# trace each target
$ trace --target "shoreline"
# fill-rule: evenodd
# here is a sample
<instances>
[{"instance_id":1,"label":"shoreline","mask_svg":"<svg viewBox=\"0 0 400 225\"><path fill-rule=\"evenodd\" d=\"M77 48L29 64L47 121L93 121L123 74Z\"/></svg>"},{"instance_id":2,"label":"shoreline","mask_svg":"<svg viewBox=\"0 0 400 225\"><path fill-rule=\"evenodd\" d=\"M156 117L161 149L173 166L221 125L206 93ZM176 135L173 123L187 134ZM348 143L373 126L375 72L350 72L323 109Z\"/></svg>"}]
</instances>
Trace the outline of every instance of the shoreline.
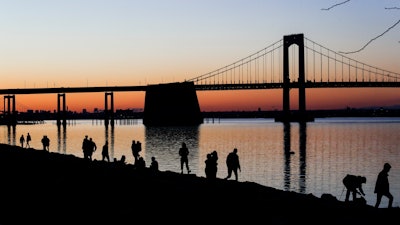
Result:
<instances>
[{"instance_id":1,"label":"shoreline","mask_svg":"<svg viewBox=\"0 0 400 225\"><path fill-rule=\"evenodd\" d=\"M139 221L148 224L167 224L228 223L235 224L244 223L291 224L295 223L314 224L379 224L393 222L400 214L400 208L375 208L369 205L360 205L339 201L328 193L318 197L313 195L284 191L250 182L239 182L219 178L213 182L193 174L181 174L169 171L159 171L156 175L147 168L140 172L131 165L119 165L114 162L88 161L75 156L24 148L0 143L0 191L4 196L0 201L0 225L33 223L48 224L67 224L84 222L88 224L127 224Z\"/></svg>"}]
</instances>

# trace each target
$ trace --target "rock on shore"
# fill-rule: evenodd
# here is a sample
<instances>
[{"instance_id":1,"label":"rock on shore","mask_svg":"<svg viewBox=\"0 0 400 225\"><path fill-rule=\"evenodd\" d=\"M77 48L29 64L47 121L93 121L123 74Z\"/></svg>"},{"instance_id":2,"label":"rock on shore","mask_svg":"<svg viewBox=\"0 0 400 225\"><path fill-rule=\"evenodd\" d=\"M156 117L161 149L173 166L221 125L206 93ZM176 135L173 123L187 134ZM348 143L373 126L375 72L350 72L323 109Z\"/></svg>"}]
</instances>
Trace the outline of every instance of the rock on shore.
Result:
<instances>
[{"instance_id":1,"label":"rock on shore","mask_svg":"<svg viewBox=\"0 0 400 225\"><path fill-rule=\"evenodd\" d=\"M127 224L143 223L147 225L158 224L312 224L383 224L398 220L400 208L384 209L376 209L368 205L346 204L327 194L320 198L314 196L284 191L249 182L240 182L218 179L213 182L201 177L167 171L161 171L155 174L147 169L139 171L132 165L119 165L115 163L96 161L89 162L76 156L55 153L0 144L0 225L17 224Z\"/></svg>"}]
</instances>

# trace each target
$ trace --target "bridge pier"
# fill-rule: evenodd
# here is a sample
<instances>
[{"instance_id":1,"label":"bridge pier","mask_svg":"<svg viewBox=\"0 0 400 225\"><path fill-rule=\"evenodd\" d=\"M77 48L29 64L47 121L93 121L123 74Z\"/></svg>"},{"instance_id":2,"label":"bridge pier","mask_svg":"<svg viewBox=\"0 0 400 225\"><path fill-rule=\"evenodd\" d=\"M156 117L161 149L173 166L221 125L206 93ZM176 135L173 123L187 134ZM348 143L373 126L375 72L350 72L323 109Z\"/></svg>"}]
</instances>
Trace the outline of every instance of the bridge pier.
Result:
<instances>
[{"instance_id":1,"label":"bridge pier","mask_svg":"<svg viewBox=\"0 0 400 225\"><path fill-rule=\"evenodd\" d=\"M16 109L16 104L15 95L7 95L5 96L4 97L4 105L3 110L4 108L3 114L4 118L4 123L8 125L15 125L17 124L17 120L16 115L17 114Z\"/></svg>"},{"instance_id":2,"label":"bridge pier","mask_svg":"<svg viewBox=\"0 0 400 225\"><path fill-rule=\"evenodd\" d=\"M148 86L146 90L144 111L143 124L147 126L187 126L198 125L204 122L201 113L198 101L195 87L193 82L184 82L182 83L174 83L154 85Z\"/></svg>"},{"instance_id":3,"label":"bridge pier","mask_svg":"<svg viewBox=\"0 0 400 225\"><path fill-rule=\"evenodd\" d=\"M104 115L105 125L108 126L110 122L110 118L111 120L111 126L115 125L114 124L114 97L113 92L106 92L105 95L105 102ZM110 109L108 106L108 98L110 98Z\"/></svg>"},{"instance_id":4,"label":"bridge pier","mask_svg":"<svg viewBox=\"0 0 400 225\"><path fill-rule=\"evenodd\" d=\"M65 93L58 93L57 96L57 125L60 126L62 122L63 127L64 126L66 125L66 116L67 112L66 107L66 97ZM61 105L62 103L62 107L61 109Z\"/></svg>"}]
</instances>

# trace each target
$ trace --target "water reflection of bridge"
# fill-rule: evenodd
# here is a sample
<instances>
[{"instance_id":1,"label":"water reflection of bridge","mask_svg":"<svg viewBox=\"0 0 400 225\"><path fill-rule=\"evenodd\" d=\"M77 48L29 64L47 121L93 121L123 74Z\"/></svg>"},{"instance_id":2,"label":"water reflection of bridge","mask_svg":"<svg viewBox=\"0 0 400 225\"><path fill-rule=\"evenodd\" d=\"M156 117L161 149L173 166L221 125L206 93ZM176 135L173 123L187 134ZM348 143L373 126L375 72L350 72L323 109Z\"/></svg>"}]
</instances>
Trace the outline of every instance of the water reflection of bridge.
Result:
<instances>
[{"instance_id":1,"label":"water reflection of bridge","mask_svg":"<svg viewBox=\"0 0 400 225\"><path fill-rule=\"evenodd\" d=\"M307 124L302 121L299 125L299 152L298 150L299 158L299 179L298 177L299 183L299 193L306 193L306 157L307 135ZM284 129L284 153L285 157L284 172L284 189L290 192L291 180L291 156L297 152L291 150L291 124L288 122L283 123Z\"/></svg>"},{"instance_id":2,"label":"water reflection of bridge","mask_svg":"<svg viewBox=\"0 0 400 225\"><path fill-rule=\"evenodd\" d=\"M178 83L154 85L138 86L71 87L45 88L1 89L0 94L4 95L4 108L3 115L11 125L16 123L16 105L15 95L28 94L38 94L53 93L57 94L57 124L64 124L67 118L66 107L66 93L105 92L104 111L105 124L114 123L114 92L122 92L143 91L147 93L149 89L153 89L152 97L149 101L145 99L145 114L150 111L155 112L169 104L175 105L180 98L184 98L197 91L224 90L222 91L237 90L262 89L283 89L283 99L282 116L276 119L283 122L288 121L310 121L314 119L308 117L306 107L306 88L400 88L400 73L393 72L363 63L340 54L312 41L302 34L286 35L280 40L265 48L249 56L210 72L184 81L182 85L188 84L194 87L192 91L183 93L182 90L176 90ZM295 115L290 109L290 90L298 90L299 109ZM195 100L191 98L183 99L190 105L194 105L193 112L199 110L192 101L197 101L197 95ZM165 111L161 113L150 113L153 118L164 117ZM182 110L179 106L176 111L172 112L168 116L174 115ZM151 105L150 109L146 109L147 104ZM169 110L174 110L173 106ZM144 122L149 121L145 118ZM173 87L165 89L169 86Z\"/></svg>"}]
</instances>

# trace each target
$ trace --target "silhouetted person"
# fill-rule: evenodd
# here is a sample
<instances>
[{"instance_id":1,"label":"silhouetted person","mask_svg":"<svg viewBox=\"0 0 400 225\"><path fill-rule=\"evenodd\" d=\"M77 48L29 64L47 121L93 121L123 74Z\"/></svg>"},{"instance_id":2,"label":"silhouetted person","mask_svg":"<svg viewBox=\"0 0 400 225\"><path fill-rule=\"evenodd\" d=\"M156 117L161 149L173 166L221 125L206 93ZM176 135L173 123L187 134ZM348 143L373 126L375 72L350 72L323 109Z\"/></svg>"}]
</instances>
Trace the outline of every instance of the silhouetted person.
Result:
<instances>
[{"instance_id":1,"label":"silhouetted person","mask_svg":"<svg viewBox=\"0 0 400 225\"><path fill-rule=\"evenodd\" d=\"M102 161L107 160L107 162L110 162L109 153L108 141L107 140L103 146L102 151Z\"/></svg>"},{"instance_id":2,"label":"silhouetted person","mask_svg":"<svg viewBox=\"0 0 400 225\"><path fill-rule=\"evenodd\" d=\"M239 157L237 154L237 148L234 148L234 150L228 154L227 158L226 159L226 163L228 171L228 174L226 178L224 179L229 179L231 176L233 171L235 178L236 182L238 179L238 170L241 171L240 163L239 158Z\"/></svg>"},{"instance_id":3,"label":"silhouetted person","mask_svg":"<svg viewBox=\"0 0 400 225\"><path fill-rule=\"evenodd\" d=\"M48 151L49 151L50 140L49 139L47 136L48 135L44 135L42 139L41 140L43 146L43 150Z\"/></svg>"},{"instance_id":4,"label":"silhouetted person","mask_svg":"<svg viewBox=\"0 0 400 225\"><path fill-rule=\"evenodd\" d=\"M388 204L388 208L390 208L392 207L393 199L393 195L390 193L388 175L389 170L390 172L391 166L389 163L385 163L382 171L379 172L376 182L375 186L374 193L376 193L376 201L375 208L378 208L380 204L382 197L382 196L386 196L389 200Z\"/></svg>"},{"instance_id":5,"label":"silhouetted person","mask_svg":"<svg viewBox=\"0 0 400 225\"><path fill-rule=\"evenodd\" d=\"M119 161L121 162L119 163L126 164L126 159L125 155L122 155Z\"/></svg>"},{"instance_id":6,"label":"silhouetted person","mask_svg":"<svg viewBox=\"0 0 400 225\"><path fill-rule=\"evenodd\" d=\"M218 166L217 168L218 162L218 155L217 151L214 150L211 154L212 156L213 162L214 160L213 175L215 179L217 176Z\"/></svg>"},{"instance_id":7,"label":"silhouetted person","mask_svg":"<svg viewBox=\"0 0 400 225\"><path fill-rule=\"evenodd\" d=\"M125 155L122 155L120 159L121 160L119 160L115 158L114 159L114 163L119 166L126 165L126 159Z\"/></svg>"},{"instance_id":8,"label":"silhouetted person","mask_svg":"<svg viewBox=\"0 0 400 225\"><path fill-rule=\"evenodd\" d=\"M140 153L142 149L141 144L141 142L139 141L132 140L131 148L132 154L134 158L134 163L136 166L136 162L137 163L140 156Z\"/></svg>"},{"instance_id":9,"label":"silhouetted person","mask_svg":"<svg viewBox=\"0 0 400 225\"><path fill-rule=\"evenodd\" d=\"M143 157L139 156L137 163L135 165L138 170L143 170L146 166L146 165L145 161Z\"/></svg>"},{"instance_id":10,"label":"silhouetted person","mask_svg":"<svg viewBox=\"0 0 400 225\"><path fill-rule=\"evenodd\" d=\"M366 177L362 176L358 176L352 175L347 174L343 179L343 183L346 189L347 189L346 194L345 202L347 202L349 201L350 193L352 193L352 200L355 201L356 201L356 197L357 193L358 193L363 196L365 196L362 186L363 183L366 183Z\"/></svg>"},{"instance_id":11,"label":"silhouetted person","mask_svg":"<svg viewBox=\"0 0 400 225\"><path fill-rule=\"evenodd\" d=\"M216 179L217 175L217 168L218 162L217 164L218 159L218 155L216 151L215 150L211 153L207 154L207 158L205 161L205 165L206 163L205 169L206 177L210 179Z\"/></svg>"},{"instance_id":12,"label":"silhouetted person","mask_svg":"<svg viewBox=\"0 0 400 225\"><path fill-rule=\"evenodd\" d=\"M210 178L212 177L211 172L212 174L212 157L211 153L208 153L206 157L205 164L205 172L206 178Z\"/></svg>"},{"instance_id":13,"label":"silhouetted person","mask_svg":"<svg viewBox=\"0 0 400 225\"><path fill-rule=\"evenodd\" d=\"M183 173L183 169L185 165L188 173L188 174L192 171L189 169L188 160L189 151L187 147L185 142L182 142L181 148L179 150L180 160L181 174Z\"/></svg>"},{"instance_id":14,"label":"silhouetted person","mask_svg":"<svg viewBox=\"0 0 400 225\"><path fill-rule=\"evenodd\" d=\"M88 147L88 157L91 161L92 160L92 156L95 151L97 150L97 146L95 142L94 142L92 138L89 138Z\"/></svg>"},{"instance_id":15,"label":"silhouetted person","mask_svg":"<svg viewBox=\"0 0 400 225\"><path fill-rule=\"evenodd\" d=\"M84 159L89 159L89 151L90 145L88 137L88 135L85 135L85 139L84 137L82 144L82 149L84 157Z\"/></svg>"},{"instance_id":16,"label":"silhouetted person","mask_svg":"<svg viewBox=\"0 0 400 225\"><path fill-rule=\"evenodd\" d=\"M22 149L24 147L25 139L23 133L20 137L20 142Z\"/></svg>"},{"instance_id":17,"label":"silhouetted person","mask_svg":"<svg viewBox=\"0 0 400 225\"><path fill-rule=\"evenodd\" d=\"M152 157L151 158L151 163L149 168L150 168L152 172L157 172L159 171L159 167L158 162L154 156Z\"/></svg>"},{"instance_id":18,"label":"silhouetted person","mask_svg":"<svg viewBox=\"0 0 400 225\"><path fill-rule=\"evenodd\" d=\"M30 134L28 131L26 138L26 148L30 148L30 144L31 138Z\"/></svg>"}]
</instances>

